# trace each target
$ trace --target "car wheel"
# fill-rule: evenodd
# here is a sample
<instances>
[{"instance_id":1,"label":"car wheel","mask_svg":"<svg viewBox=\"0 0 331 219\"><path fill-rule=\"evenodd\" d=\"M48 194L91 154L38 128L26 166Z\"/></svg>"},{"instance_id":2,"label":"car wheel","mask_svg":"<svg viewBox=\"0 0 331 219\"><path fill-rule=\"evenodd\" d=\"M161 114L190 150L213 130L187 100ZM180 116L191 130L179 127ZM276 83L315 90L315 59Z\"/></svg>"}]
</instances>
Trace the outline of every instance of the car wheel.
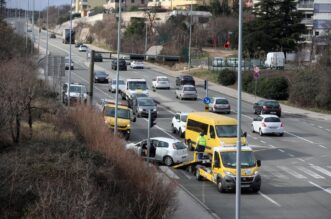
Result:
<instances>
[{"instance_id":1,"label":"car wheel","mask_svg":"<svg viewBox=\"0 0 331 219\"><path fill-rule=\"evenodd\" d=\"M202 179L202 178L199 171L200 170L199 166L198 168L196 168L195 172L195 176L198 181L201 181Z\"/></svg>"},{"instance_id":2,"label":"car wheel","mask_svg":"<svg viewBox=\"0 0 331 219\"><path fill-rule=\"evenodd\" d=\"M169 156L165 156L163 160L164 164L167 166L171 166L173 163L173 159Z\"/></svg>"},{"instance_id":3,"label":"car wheel","mask_svg":"<svg viewBox=\"0 0 331 219\"><path fill-rule=\"evenodd\" d=\"M223 186L222 181L223 180L219 179L217 181L217 188L220 193L223 193L225 190Z\"/></svg>"},{"instance_id":4,"label":"car wheel","mask_svg":"<svg viewBox=\"0 0 331 219\"><path fill-rule=\"evenodd\" d=\"M263 133L260 127L259 131L259 135L262 136L263 136Z\"/></svg>"},{"instance_id":5,"label":"car wheel","mask_svg":"<svg viewBox=\"0 0 331 219\"><path fill-rule=\"evenodd\" d=\"M280 118L281 116L280 112L279 114L276 115Z\"/></svg>"},{"instance_id":6,"label":"car wheel","mask_svg":"<svg viewBox=\"0 0 331 219\"><path fill-rule=\"evenodd\" d=\"M253 193L258 193L260 191L260 187L256 187L258 188L254 188L252 189Z\"/></svg>"},{"instance_id":7,"label":"car wheel","mask_svg":"<svg viewBox=\"0 0 331 219\"><path fill-rule=\"evenodd\" d=\"M279 135L281 138L284 134L285 133L279 133Z\"/></svg>"},{"instance_id":8,"label":"car wheel","mask_svg":"<svg viewBox=\"0 0 331 219\"><path fill-rule=\"evenodd\" d=\"M183 138L184 136L182 131L180 127L178 132L179 136L179 137Z\"/></svg>"},{"instance_id":9,"label":"car wheel","mask_svg":"<svg viewBox=\"0 0 331 219\"><path fill-rule=\"evenodd\" d=\"M172 133L175 134L176 134L176 130L174 126L173 125L172 123Z\"/></svg>"},{"instance_id":10,"label":"car wheel","mask_svg":"<svg viewBox=\"0 0 331 219\"><path fill-rule=\"evenodd\" d=\"M255 126L251 125L251 129L252 133L255 133L254 127Z\"/></svg>"},{"instance_id":11,"label":"car wheel","mask_svg":"<svg viewBox=\"0 0 331 219\"><path fill-rule=\"evenodd\" d=\"M191 151L195 150L194 149L191 141L190 140L186 143L188 144L188 149Z\"/></svg>"},{"instance_id":12,"label":"car wheel","mask_svg":"<svg viewBox=\"0 0 331 219\"><path fill-rule=\"evenodd\" d=\"M182 96L179 96L179 99L182 100L183 100Z\"/></svg>"},{"instance_id":13,"label":"car wheel","mask_svg":"<svg viewBox=\"0 0 331 219\"><path fill-rule=\"evenodd\" d=\"M198 98L194 98L195 102L197 99Z\"/></svg>"}]
</instances>

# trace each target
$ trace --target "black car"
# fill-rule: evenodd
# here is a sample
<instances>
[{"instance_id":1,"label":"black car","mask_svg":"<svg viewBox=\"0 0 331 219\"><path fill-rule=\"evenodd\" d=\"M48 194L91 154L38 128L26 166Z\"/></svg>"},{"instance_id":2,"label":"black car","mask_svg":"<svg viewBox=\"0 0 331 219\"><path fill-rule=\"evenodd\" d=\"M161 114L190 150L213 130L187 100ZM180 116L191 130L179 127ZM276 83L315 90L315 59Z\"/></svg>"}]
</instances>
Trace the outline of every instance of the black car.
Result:
<instances>
[{"instance_id":1,"label":"black car","mask_svg":"<svg viewBox=\"0 0 331 219\"><path fill-rule=\"evenodd\" d=\"M94 62L103 62L103 58L102 54L98 53L95 53L94 56Z\"/></svg>"},{"instance_id":2,"label":"black car","mask_svg":"<svg viewBox=\"0 0 331 219\"><path fill-rule=\"evenodd\" d=\"M261 100L256 103L254 103L253 108L255 114L275 114L279 117L281 117L281 109L280 105L277 101L273 100Z\"/></svg>"},{"instance_id":3,"label":"black car","mask_svg":"<svg viewBox=\"0 0 331 219\"><path fill-rule=\"evenodd\" d=\"M119 70L127 70L127 68L126 61L123 59L119 59ZM117 70L117 59L113 59L115 60L112 60L111 68L114 70Z\"/></svg>"},{"instance_id":4,"label":"black car","mask_svg":"<svg viewBox=\"0 0 331 219\"><path fill-rule=\"evenodd\" d=\"M55 33L51 33L50 36L50 38L56 38L56 37Z\"/></svg>"},{"instance_id":5,"label":"black car","mask_svg":"<svg viewBox=\"0 0 331 219\"><path fill-rule=\"evenodd\" d=\"M192 85L195 86L195 82L194 78L190 75L182 75L177 77L176 78L176 86L188 85Z\"/></svg>"},{"instance_id":6,"label":"black car","mask_svg":"<svg viewBox=\"0 0 331 219\"><path fill-rule=\"evenodd\" d=\"M100 71L95 71L94 74L94 82L96 83L100 82L101 83L108 83L108 76L109 76L106 72Z\"/></svg>"},{"instance_id":7,"label":"black car","mask_svg":"<svg viewBox=\"0 0 331 219\"><path fill-rule=\"evenodd\" d=\"M132 94L130 99L127 100L128 104L129 109L130 108L134 108L132 107L136 104L137 98L144 97L148 97L148 95L143 93L135 93L133 94Z\"/></svg>"}]
</instances>

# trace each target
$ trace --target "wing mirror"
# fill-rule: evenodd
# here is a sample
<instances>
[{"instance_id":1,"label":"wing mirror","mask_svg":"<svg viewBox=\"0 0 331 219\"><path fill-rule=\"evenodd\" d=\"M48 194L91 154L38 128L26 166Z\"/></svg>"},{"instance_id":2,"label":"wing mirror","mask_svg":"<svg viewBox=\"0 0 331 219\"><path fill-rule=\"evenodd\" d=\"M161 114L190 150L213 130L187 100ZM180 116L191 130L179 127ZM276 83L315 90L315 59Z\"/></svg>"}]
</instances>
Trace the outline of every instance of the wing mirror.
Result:
<instances>
[{"instance_id":1,"label":"wing mirror","mask_svg":"<svg viewBox=\"0 0 331 219\"><path fill-rule=\"evenodd\" d=\"M246 139L247 135L247 132L244 132L243 134L243 138L244 136Z\"/></svg>"},{"instance_id":2,"label":"wing mirror","mask_svg":"<svg viewBox=\"0 0 331 219\"><path fill-rule=\"evenodd\" d=\"M261 160L257 160L256 162L258 167L262 166L261 165Z\"/></svg>"}]
</instances>

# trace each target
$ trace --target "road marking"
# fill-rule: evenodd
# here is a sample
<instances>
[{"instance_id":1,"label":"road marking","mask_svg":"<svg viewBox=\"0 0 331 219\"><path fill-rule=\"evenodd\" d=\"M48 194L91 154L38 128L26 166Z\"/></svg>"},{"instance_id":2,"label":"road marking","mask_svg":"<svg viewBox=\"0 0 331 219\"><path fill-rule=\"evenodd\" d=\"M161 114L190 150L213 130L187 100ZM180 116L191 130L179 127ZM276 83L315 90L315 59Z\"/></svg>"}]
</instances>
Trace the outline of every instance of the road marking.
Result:
<instances>
[{"instance_id":1,"label":"road marking","mask_svg":"<svg viewBox=\"0 0 331 219\"><path fill-rule=\"evenodd\" d=\"M323 148L327 148L327 147L323 145L318 145Z\"/></svg>"},{"instance_id":2,"label":"road marking","mask_svg":"<svg viewBox=\"0 0 331 219\"><path fill-rule=\"evenodd\" d=\"M183 175L188 179L191 180L192 178L192 176L191 176L184 171L182 171Z\"/></svg>"},{"instance_id":3,"label":"road marking","mask_svg":"<svg viewBox=\"0 0 331 219\"><path fill-rule=\"evenodd\" d=\"M175 113L168 109L162 106L159 106L159 107L164 109L166 111L173 115L175 115Z\"/></svg>"},{"instance_id":4,"label":"road marking","mask_svg":"<svg viewBox=\"0 0 331 219\"><path fill-rule=\"evenodd\" d=\"M279 207L281 207L281 205L277 202L265 194L263 194L263 193L259 191L258 193L263 197L275 205Z\"/></svg>"},{"instance_id":5,"label":"road marking","mask_svg":"<svg viewBox=\"0 0 331 219\"><path fill-rule=\"evenodd\" d=\"M169 167L165 166L160 166L159 168L169 177L175 179L180 179Z\"/></svg>"},{"instance_id":6,"label":"road marking","mask_svg":"<svg viewBox=\"0 0 331 219\"><path fill-rule=\"evenodd\" d=\"M205 183L203 180L202 185L202 202L205 203Z\"/></svg>"},{"instance_id":7,"label":"road marking","mask_svg":"<svg viewBox=\"0 0 331 219\"><path fill-rule=\"evenodd\" d=\"M272 148L274 148L276 147L272 145L268 145Z\"/></svg>"},{"instance_id":8,"label":"road marking","mask_svg":"<svg viewBox=\"0 0 331 219\"><path fill-rule=\"evenodd\" d=\"M323 127L321 126L317 126L321 129L323 129Z\"/></svg>"},{"instance_id":9,"label":"road marking","mask_svg":"<svg viewBox=\"0 0 331 219\"><path fill-rule=\"evenodd\" d=\"M291 157L294 157L294 155L289 153L287 154Z\"/></svg>"},{"instance_id":10,"label":"road marking","mask_svg":"<svg viewBox=\"0 0 331 219\"><path fill-rule=\"evenodd\" d=\"M241 115L245 117L247 118L252 119L253 119L253 118L244 114Z\"/></svg>"},{"instance_id":11,"label":"road marking","mask_svg":"<svg viewBox=\"0 0 331 219\"><path fill-rule=\"evenodd\" d=\"M309 183L322 190L330 194L331 194L331 188L328 188L326 189L313 182L309 181Z\"/></svg>"},{"instance_id":12,"label":"road marking","mask_svg":"<svg viewBox=\"0 0 331 219\"><path fill-rule=\"evenodd\" d=\"M300 161L305 162L305 160L301 158L296 158Z\"/></svg>"},{"instance_id":13,"label":"road marking","mask_svg":"<svg viewBox=\"0 0 331 219\"><path fill-rule=\"evenodd\" d=\"M313 144L315 143L311 141L302 137L296 135L286 131L284 132L286 133L293 136L305 141L310 143Z\"/></svg>"},{"instance_id":14,"label":"road marking","mask_svg":"<svg viewBox=\"0 0 331 219\"><path fill-rule=\"evenodd\" d=\"M265 144L267 142L260 140L260 142Z\"/></svg>"},{"instance_id":15,"label":"road marking","mask_svg":"<svg viewBox=\"0 0 331 219\"><path fill-rule=\"evenodd\" d=\"M331 132L331 130L329 129L327 129L325 130Z\"/></svg>"},{"instance_id":16,"label":"road marking","mask_svg":"<svg viewBox=\"0 0 331 219\"><path fill-rule=\"evenodd\" d=\"M279 151L284 153L285 151L281 149L278 149Z\"/></svg>"},{"instance_id":17,"label":"road marking","mask_svg":"<svg viewBox=\"0 0 331 219\"><path fill-rule=\"evenodd\" d=\"M303 166L298 166L297 168L307 174L317 179L324 179L324 177L320 175L315 172L314 172Z\"/></svg>"},{"instance_id":18,"label":"road marking","mask_svg":"<svg viewBox=\"0 0 331 219\"><path fill-rule=\"evenodd\" d=\"M315 124L311 123L310 124L310 125L315 126Z\"/></svg>"},{"instance_id":19,"label":"road marking","mask_svg":"<svg viewBox=\"0 0 331 219\"><path fill-rule=\"evenodd\" d=\"M277 166L278 168L282 170L295 177L296 178L301 179L305 179L307 178L303 175L299 173L298 173L295 171L291 169L284 166Z\"/></svg>"},{"instance_id":20,"label":"road marking","mask_svg":"<svg viewBox=\"0 0 331 219\"><path fill-rule=\"evenodd\" d=\"M331 172L319 166L311 165L311 169L312 168L330 177L331 177Z\"/></svg>"}]
</instances>

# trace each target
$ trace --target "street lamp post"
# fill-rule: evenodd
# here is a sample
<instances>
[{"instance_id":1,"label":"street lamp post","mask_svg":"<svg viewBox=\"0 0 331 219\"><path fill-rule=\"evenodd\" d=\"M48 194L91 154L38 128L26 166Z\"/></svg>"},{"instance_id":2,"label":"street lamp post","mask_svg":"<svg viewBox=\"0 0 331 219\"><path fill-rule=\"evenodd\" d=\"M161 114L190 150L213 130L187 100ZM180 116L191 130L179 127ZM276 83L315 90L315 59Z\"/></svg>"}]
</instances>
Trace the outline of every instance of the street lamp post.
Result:
<instances>
[{"instance_id":1,"label":"street lamp post","mask_svg":"<svg viewBox=\"0 0 331 219\"><path fill-rule=\"evenodd\" d=\"M115 104L115 118L114 131L114 135L118 134L117 133L118 119L118 101L119 85L118 80L119 82L119 65L120 47L120 36L121 18L121 1L123 0L119 0L119 5L118 22L117 45L117 62L116 83L116 87Z\"/></svg>"},{"instance_id":2,"label":"street lamp post","mask_svg":"<svg viewBox=\"0 0 331 219\"><path fill-rule=\"evenodd\" d=\"M71 53L72 53L71 49L72 37L72 0L70 0L70 9L71 7L70 14L70 25L69 42L70 40L69 45L69 67L68 82L68 86L67 99L68 107L70 107L70 92L71 76L71 66L72 60ZM82 96L79 97L82 98Z\"/></svg>"},{"instance_id":3,"label":"street lamp post","mask_svg":"<svg viewBox=\"0 0 331 219\"><path fill-rule=\"evenodd\" d=\"M47 25L46 34L46 54L45 69L45 79L49 78L48 77L48 32L49 26L48 22L49 14L49 0L47 0L47 5L46 20Z\"/></svg>"},{"instance_id":4,"label":"street lamp post","mask_svg":"<svg viewBox=\"0 0 331 219\"><path fill-rule=\"evenodd\" d=\"M191 63L191 43L192 39L191 41L192 35L192 3L191 1L190 10L190 19L189 34L189 44L188 59L188 70L190 73Z\"/></svg>"}]
</instances>

